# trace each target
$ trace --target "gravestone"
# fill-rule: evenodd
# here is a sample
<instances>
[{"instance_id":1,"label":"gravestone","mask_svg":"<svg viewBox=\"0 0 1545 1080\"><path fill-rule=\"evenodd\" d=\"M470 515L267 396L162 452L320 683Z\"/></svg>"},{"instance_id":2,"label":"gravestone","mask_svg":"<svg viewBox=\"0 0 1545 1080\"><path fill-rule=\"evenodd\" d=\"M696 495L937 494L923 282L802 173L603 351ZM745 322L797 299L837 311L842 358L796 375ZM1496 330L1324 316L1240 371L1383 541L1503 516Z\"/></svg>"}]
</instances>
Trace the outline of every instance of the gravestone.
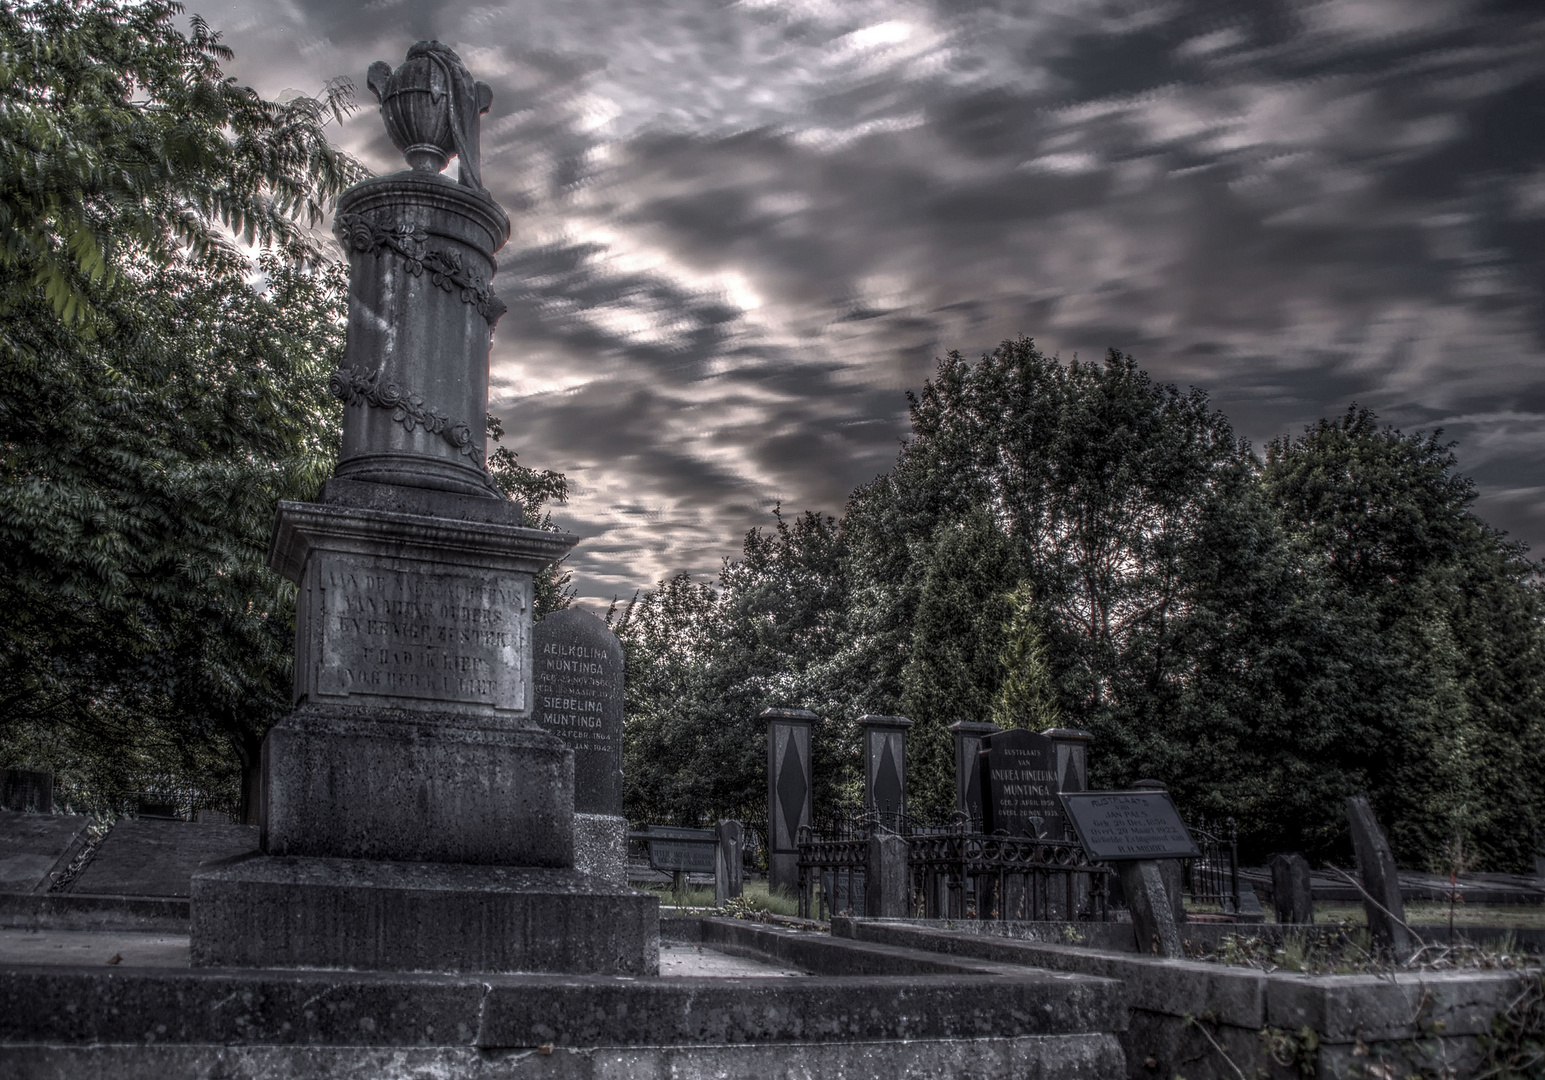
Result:
<instances>
[{"instance_id":1,"label":"gravestone","mask_svg":"<svg viewBox=\"0 0 1545 1080\"><path fill-rule=\"evenodd\" d=\"M1405 926L1403 903L1395 861L1386 839L1366 798L1362 796L1348 796L1345 802L1359 875L1366 893L1364 904L1370 935L1375 945L1393 953L1402 961L1416 949L1417 943Z\"/></svg>"},{"instance_id":2,"label":"gravestone","mask_svg":"<svg viewBox=\"0 0 1545 1080\"><path fill-rule=\"evenodd\" d=\"M533 629L534 718L540 727L561 739L574 752L574 836L576 869L601 876L617 885L627 885L627 823L622 814L623 653L620 642L601 619L575 608L548 613Z\"/></svg>"},{"instance_id":3,"label":"gravestone","mask_svg":"<svg viewBox=\"0 0 1545 1080\"><path fill-rule=\"evenodd\" d=\"M1055 744L1047 736L1021 729L1015 729L984 736L979 757L982 772L983 828L986 833L1002 832L1014 836L1062 839L1065 834L1065 815L1059 799Z\"/></svg>"},{"instance_id":4,"label":"gravestone","mask_svg":"<svg viewBox=\"0 0 1545 1080\"><path fill-rule=\"evenodd\" d=\"M767 724L768 774L768 883L770 892L794 895L798 888L798 830L813 823L813 777L811 763L812 724L820 718L808 710L769 708L758 715Z\"/></svg>"},{"instance_id":5,"label":"gravestone","mask_svg":"<svg viewBox=\"0 0 1545 1080\"><path fill-rule=\"evenodd\" d=\"M865 898L864 915L881 918L905 918L911 914L909 902L910 884L908 870L908 849L905 837L892 832L878 831L868 839L868 864L865 876Z\"/></svg>"},{"instance_id":6,"label":"gravestone","mask_svg":"<svg viewBox=\"0 0 1545 1080\"><path fill-rule=\"evenodd\" d=\"M1300 852L1275 854L1270 861L1270 869L1273 885L1273 900L1277 922L1281 924L1313 924L1314 916L1310 866Z\"/></svg>"},{"instance_id":7,"label":"gravestone","mask_svg":"<svg viewBox=\"0 0 1545 1080\"><path fill-rule=\"evenodd\" d=\"M983 737L999 731L998 725L988 722L959 721L949 727L954 740L956 791L956 809L966 815L969 821L980 827L983 812L981 780L982 774L979 757Z\"/></svg>"},{"instance_id":8,"label":"gravestone","mask_svg":"<svg viewBox=\"0 0 1545 1080\"><path fill-rule=\"evenodd\" d=\"M1160 790L1068 793L1061 796L1067 816L1091 860L1114 863L1131 916L1138 950L1177 959L1184 954L1178 927L1183 918L1173 888L1162 872L1160 859L1197 858L1201 854L1167 792Z\"/></svg>"},{"instance_id":9,"label":"gravestone","mask_svg":"<svg viewBox=\"0 0 1545 1080\"><path fill-rule=\"evenodd\" d=\"M365 80L409 169L360 181L339 196L333 221L350 269L345 349L328 389L343 404L340 457L316 502L279 502L269 565L297 585L294 710L269 729L262 751L261 856L199 870L192 883L191 956L195 966L501 971L650 975L658 973L658 900L574 868L574 752L533 720L533 577L574 548L576 537L530 527L487 472L486 429L490 340L505 306L493 290L497 252L509 238L510 219L481 184L479 125L493 95L443 43L423 40L398 67L377 61ZM456 178L439 174L455 156Z\"/></svg>"},{"instance_id":10,"label":"gravestone","mask_svg":"<svg viewBox=\"0 0 1545 1080\"><path fill-rule=\"evenodd\" d=\"M731 898L743 896L743 869L742 826L738 820L720 820L717 825L717 841L715 863L715 907L723 907Z\"/></svg>"},{"instance_id":11,"label":"gravestone","mask_svg":"<svg viewBox=\"0 0 1545 1080\"><path fill-rule=\"evenodd\" d=\"M913 724L907 717L872 715L865 714L858 721L862 733L865 773L865 808L873 810L890 819L900 818L905 812L905 733Z\"/></svg>"},{"instance_id":12,"label":"gravestone","mask_svg":"<svg viewBox=\"0 0 1545 1080\"><path fill-rule=\"evenodd\" d=\"M0 775L0 809L47 814L53 811L53 776L50 772L19 769L6 769Z\"/></svg>"},{"instance_id":13,"label":"gravestone","mask_svg":"<svg viewBox=\"0 0 1545 1080\"><path fill-rule=\"evenodd\" d=\"M57 875L63 872L84 843L91 819L83 815L61 815L0 810L0 892L21 893L46 892Z\"/></svg>"}]
</instances>

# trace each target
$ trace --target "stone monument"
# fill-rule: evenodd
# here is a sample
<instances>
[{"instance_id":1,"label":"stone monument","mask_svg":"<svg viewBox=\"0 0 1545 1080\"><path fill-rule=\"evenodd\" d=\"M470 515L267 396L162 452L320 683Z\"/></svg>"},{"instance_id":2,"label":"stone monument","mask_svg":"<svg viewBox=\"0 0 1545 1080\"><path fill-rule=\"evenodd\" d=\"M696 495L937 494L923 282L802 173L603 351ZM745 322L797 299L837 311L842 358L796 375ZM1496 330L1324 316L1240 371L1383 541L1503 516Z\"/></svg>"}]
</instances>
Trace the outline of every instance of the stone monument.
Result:
<instances>
[{"instance_id":1,"label":"stone monument","mask_svg":"<svg viewBox=\"0 0 1545 1080\"><path fill-rule=\"evenodd\" d=\"M998 724L987 722L959 721L949 726L954 742L956 790L956 810L964 814L974 828L980 828L983 810L979 755L983 737L1000 731Z\"/></svg>"},{"instance_id":2,"label":"stone monument","mask_svg":"<svg viewBox=\"0 0 1545 1080\"><path fill-rule=\"evenodd\" d=\"M813 823L813 780L811 756L812 725L819 719L815 713L799 709L768 708L758 715L767 724L768 774L768 882L770 891L793 895L798 887L798 830Z\"/></svg>"},{"instance_id":3,"label":"stone monument","mask_svg":"<svg viewBox=\"0 0 1545 1080\"><path fill-rule=\"evenodd\" d=\"M865 809L879 813L886 828L897 830L906 808L905 762L905 734L913 722L904 716L867 715L859 716L858 722L862 735L865 776Z\"/></svg>"},{"instance_id":4,"label":"stone monument","mask_svg":"<svg viewBox=\"0 0 1545 1080\"><path fill-rule=\"evenodd\" d=\"M627 823L622 813L623 650L619 640L601 619L576 608L549 613L534 627L534 718L540 727L559 738L574 754L575 786L574 836L576 867L621 885L627 885Z\"/></svg>"},{"instance_id":5,"label":"stone monument","mask_svg":"<svg viewBox=\"0 0 1545 1080\"><path fill-rule=\"evenodd\" d=\"M653 974L658 968L657 901L574 869L574 753L533 721L532 575L571 549L576 538L525 526L520 508L504 499L485 470L485 433L490 337L504 306L493 292L494 254L509 238L509 219L481 185L477 126L492 97L447 46L420 41L396 70L378 61L368 74L390 134L412 168L358 183L340 197L334 227L350 261L347 346L330 387L345 404L341 459L316 501L279 504L270 564L298 585L294 710L270 731L263 747L260 854L200 872L192 882L192 956L194 965ZM452 156L459 157L459 181L439 174Z\"/></svg>"}]
</instances>

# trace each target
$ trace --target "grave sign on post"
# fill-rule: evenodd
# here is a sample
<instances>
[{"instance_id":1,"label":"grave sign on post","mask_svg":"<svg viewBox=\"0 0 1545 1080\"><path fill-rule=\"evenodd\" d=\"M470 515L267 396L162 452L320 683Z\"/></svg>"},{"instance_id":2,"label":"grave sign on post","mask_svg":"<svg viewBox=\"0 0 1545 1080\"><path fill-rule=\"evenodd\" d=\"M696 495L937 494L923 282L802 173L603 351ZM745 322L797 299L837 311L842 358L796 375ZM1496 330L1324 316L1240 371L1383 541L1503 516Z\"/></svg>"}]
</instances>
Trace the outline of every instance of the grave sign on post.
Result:
<instances>
[{"instance_id":1,"label":"grave sign on post","mask_svg":"<svg viewBox=\"0 0 1545 1080\"><path fill-rule=\"evenodd\" d=\"M979 756L982 772L983 828L986 833L1004 832L1008 835L1062 839L1065 831L1065 817L1059 798L1055 743L1046 736L1019 728L984 736Z\"/></svg>"},{"instance_id":2,"label":"grave sign on post","mask_svg":"<svg viewBox=\"0 0 1545 1080\"><path fill-rule=\"evenodd\" d=\"M682 828L650 825L642 836L647 845L650 865L655 871L709 874L715 873L715 852L719 840L714 829Z\"/></svg>"},{"instance_id":3,"label":"grave sign on post","mask_svg":"<svg viewBox=\"0 0 1545 1080\"><path fill-rule=\"evenodd\" d=\"M1183 951L1174 912L1176 905L1163 878L1159 859L1200 858L1200 852L1166 791L1145 791L1064 793L1060 798L1078 837L1092 861L1114 862L1131 912L1138 950L1172 958L1182 957Z\"/></svg>"}]
</instances>

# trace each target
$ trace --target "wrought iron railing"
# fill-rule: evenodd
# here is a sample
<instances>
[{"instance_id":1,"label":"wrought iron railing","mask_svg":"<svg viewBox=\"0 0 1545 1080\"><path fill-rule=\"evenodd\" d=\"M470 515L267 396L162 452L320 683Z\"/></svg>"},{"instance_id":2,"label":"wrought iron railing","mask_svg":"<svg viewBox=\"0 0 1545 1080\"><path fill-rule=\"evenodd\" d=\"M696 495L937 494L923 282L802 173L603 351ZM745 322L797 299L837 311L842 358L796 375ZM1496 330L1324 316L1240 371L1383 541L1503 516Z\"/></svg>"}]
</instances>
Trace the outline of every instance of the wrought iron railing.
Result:
<instances>
[{"instance_id":1,"label":"wrought iron railing","mask_svg":"<svg viewBox=\"0 0 1545 1080\"><path fill-rule=\"evenodd\" d=\"M1182 873L1183 888L1197 903L1216 903L1226 914L1238 914L1240 910L1240 890L1237 836L1237 826L1234 818L1228 817L1221 828L1212 825L1204 818L1198 818L1196 824L1188 827L1202 855L1198 858L1185 860Z\"/></svg>"},{"instance_id":2,"label":"wrought iron railing","mask_svg":"<svg viewBox=\"0 0 1545 1080\"><path fill-rule=\"evenodd\" d=\"M908 905L915 916L933 918L1103 920L1109 917L1109 867L1091 862L1077 841L1026 838L982 834L979 824L958 813L941 822L900 815L838 810L817 829L801 828L798 838L800 916L826 918L831 914L863 914L870 838L882 831L903 836L908 848Z\"/></svg>"}]
</instances>

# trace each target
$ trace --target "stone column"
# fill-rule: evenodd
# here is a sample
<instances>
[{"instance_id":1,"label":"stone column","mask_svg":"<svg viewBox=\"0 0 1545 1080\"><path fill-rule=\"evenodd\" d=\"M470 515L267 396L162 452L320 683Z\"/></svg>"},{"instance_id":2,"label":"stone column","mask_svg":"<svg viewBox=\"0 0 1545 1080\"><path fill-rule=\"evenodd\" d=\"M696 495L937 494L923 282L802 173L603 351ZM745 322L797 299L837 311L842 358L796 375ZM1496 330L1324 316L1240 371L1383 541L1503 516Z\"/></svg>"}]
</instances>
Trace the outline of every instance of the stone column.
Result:
<instances>
[{"instance_id":1,"label":"stone column","mask_svg":"<svg viewBox=\"0 0 1545 1080\"><path fill-rule=\"evenodd\" d=\"M509 220L477 182L477 118L492 98L445 45L420 41L396 71L378 62L369 73L390 132L414 168L357 184L340 199L335 226L352 262L347 348L331 389L344 402L343 455L317 501L280 503L269 565L298 585L294 710L270 731L262 748L261 854L196 873L191 888L191 954L195 966L231 966L650 974L658 970L657 900L574 870L574 753L533 721L532 576L571 549L576 538L525 526L519 506L505 500L487 475L483 439L490 333L503 307L491 291L495 253L508 236ZM453 154L461 157L461 183L438 174Z\"/></svg>"},{"instance_id":2,"label":"stone column","mask_svg":"<svg viewBox=\"0 0 1545 1080\"><path fill-rule=\"evenodd\" d=\"M996 723L960 721L948 727L954 737L957 810L964 812L975 827L980 827L982 812L981 772L979 758L983 738L1000 730Z\"/></svg>"},{"instance_id":3,"label":"stone column","mask_svg":"<svg viewBox=\"0 0 1545 1080\"><path fill-rule=\"evenodd\" d=\"M893 827L905 811L905 733L914 723L906 717L865 714L858 721L862 734L865 787L864 805L866 809L879 811Z\"/></svg>"},{"instance_id":4,"label":"stone column","mask_svg":"<svg viewBox=\"0 0 1545 1080\"><path fill-rule=\"evenodd\" d=\"M1092 733L1082 729L1070 728L1049 728L1042 732L1055 743L1059 791L1072 793L1088 790L1087 769L1087 750L1094 737Z\"/></svg>"},{"instance_id":5,"label":"stone column","mask_svg":"<svg viewBox=\"0 0 1545 1080\"><path fill-rule=\"evenodd\" d=\"M811 711L799 709L769 708L758 715L767 724L768 772L768 807L769 891L794 895L798 885L797 836L799 828L813 824L813 778L811 764L811 744L812 726L819 718Z\"/></svg>"},{"instance_id":6,"label":"stone column","mask_svg":"<svg viewBox=\"0 0 1545 1080\"><path fill-rule=\"evenodd\" d=\"M620 642L602 620L577 608L552 612L534 626L534 718L541 728L558 737L573 752L575 773L574 834L576 868L602 877L618 885L627 885L627 823L622 814L623 652Z\"/></svg>"}]
</instances>

